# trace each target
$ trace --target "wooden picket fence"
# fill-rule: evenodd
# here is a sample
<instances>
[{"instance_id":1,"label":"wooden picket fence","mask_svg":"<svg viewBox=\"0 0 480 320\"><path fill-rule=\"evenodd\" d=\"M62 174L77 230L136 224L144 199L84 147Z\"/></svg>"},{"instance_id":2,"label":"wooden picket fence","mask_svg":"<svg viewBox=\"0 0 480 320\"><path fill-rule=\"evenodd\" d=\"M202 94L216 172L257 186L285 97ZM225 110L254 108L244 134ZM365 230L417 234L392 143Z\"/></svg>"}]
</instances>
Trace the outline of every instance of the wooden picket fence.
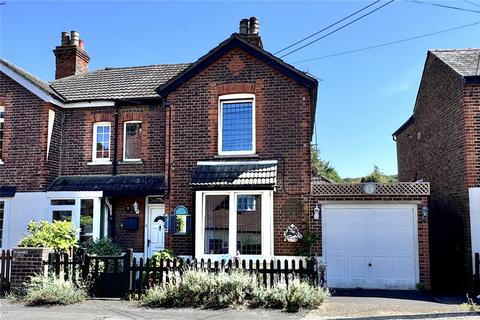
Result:
<instances>
[{"instance_id":1,"label":"wooden picket fence","mask_svg":"<svg viewBox=\"0 0 480 320\"><path fill-rule=\"evenodd\" d=\"M10 291L11 270L12 256L12 252L9 250L3 250L1 251L0 260L0 296L3 296Z\"/></svg>"},{"instance_id":2,"label":"wooden picket fence","mask_svg":"<svg viewBox=\"0 0 480 320\"><path fill-rule=\"evenodd\" d=\"M72 281L87 280L91 285L91 295L99 297L124 297L129 294L141 294L155 285L174 282L181 279L185 271L192 269L215 273L224 272L228 274L237 270L242 270L256 277L258 286L272 287L281 282L289 283L294 277L306 281L314 285L324 285L323 270L319 270L315 258L310 258L305 261L285 260L246 260L234 259L218 261L205 260L175 259L158 260L149 258L145 259L141 258L137 260L133 255L133 250L129 249L123 256L90 256L83 251L79 251L72 255L64 254L50 254L48 262L48 272Z\"/></svg>"}]
</instances>

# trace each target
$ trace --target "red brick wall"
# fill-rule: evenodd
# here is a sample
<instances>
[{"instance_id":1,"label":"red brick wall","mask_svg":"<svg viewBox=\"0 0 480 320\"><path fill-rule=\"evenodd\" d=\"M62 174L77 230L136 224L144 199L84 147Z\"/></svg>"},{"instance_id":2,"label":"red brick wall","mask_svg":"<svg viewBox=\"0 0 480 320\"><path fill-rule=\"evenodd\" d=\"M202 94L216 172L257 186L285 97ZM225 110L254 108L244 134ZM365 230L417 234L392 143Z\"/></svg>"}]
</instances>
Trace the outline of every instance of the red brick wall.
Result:
<instances>
[{"instance_id":1,"label":"red brick wall","mask_svg":"<svg viewBox=\"0 0 480 320\"><path fill-rule=\"evenodd\" d=\"M2 73L0 73L0 99L5 108L4 137L3 152L1 157L5 163L0 165L0 185L7 186L17 186L17 191L39 191L43 189L51 179L49 170L49 166L46 165L46 159L48 116L48 109L52 106L31 93L22 86ZM55 155L55 150L52 155L52 164L55 160Z\"/></svg>"},{"instance_id":2,"label":"red brick wall","mask_svg":"<svg viewBox=\"0 0 480 320\"><path fill-rule=\"evenodd\" d=\"M140 106L123 106L119 108L118 148L117 155L118 163L117 174L159 174L163 173L165 154L165 113L163 107L159 105L146 106L141 104ZM110 158L113 162L115 125L114 127L115 107L72 109L65 111L61 175L70 175L107 174L112 174L112 165L88 165L92 160L93 132L93 124L97 122L110 122L111 126L110 139ZM123 139L124 121L142 121L141 146L142 163L128 163L123 161Z\"/></svg>"},{"instance_id":3,"label":"red brick wall","mask_svg":"<svg viewBox=\"0 0 480 320\"><path fill-rule=\"evenodd\" d=\"M52 249L42 248L15 248L12 252L11 279L11 289L13 293L21 292L24 288L25 283L29 281L30 277L43 273L44 268L44 264L43 262L48 260L48 254L53 251Z\"/></svg>"},{"instance_id":4,"label":"red brick wall","mask_svg":"<svg viewBox=\"0 0 480 320\"><path fill-rule=\"evenodd\" d=\"M426 289L430 289L431 285L431 280L429 240L429 233L428 222L423 221L421 209L424 207L428 207L428 197L414 196L329 196L312 196L310 200L310 212L312 213L317 203L321 210L321 202L325 202L340 203L344 202L369 203L376 202L384 204L393 203L417 203L418 211L418 241L419 269L420 283L424 284ZM312 253L319 256L323 256L322 240L322 226L321 219L322 211L320 211L320 220L312 220L313 215L310 216L310 230L318 233L318 239L313 248ZM433 214L429 212L429 220Z\"/></svg>"},{"instance_id":5,"label":"red brick wall","mask_svg":"<svg viewBox=\"0 0 480 320\"><path fill-rule=\"evenodd\" d=\"M131 248L136 252L144 252L144 239L145 209L145 197L124 197L120 198L114 198L112 208L115 213L115 236L114 241L118 244L125 250ZM124 219L128 217L139 217L139 229L135 231L129 230L124 230L123 225ZM135 201L138 203L140 211L138 215L132 211L128 212L124 209L128 206L132 207L132 206Z\"/></svg>"},{"instance_id":6,"label":"red brick wall","mask_svg":"<svg viewBox=\"0 0 480 320\"><path fill-rule=\"evenodd\" d=\"M279 161L278 176L278 187L274 197L274 233L276 255L290 255L295 253L295 244L283 242L283 231L289 224L296 223L305 229L308 218L306 204L297 212L293 213L283 207L288 198L297 198L310 192L310 111L310 92L304 87L239 49L233 49L168 96L172 118L172 159L171 192L166 202L166 213L171 212L176 205L185 204L190 211L194 213L193 193L190 187L191 177L197 161L204 160L226 160L231 158L218 156L218 95L234 93L254 93L256 101L256 156L241 158L240 160L250 159L257 160L275 159ZM193 250L190 237L174 237L168 240L175 251L181 254L192 254Z\"/></svg>"},{"instance_id":7,"label":"red brick wall","mask_svg":"<svg viewBox=\"0 0 480 320\"><path fill-rule=\"evenodd\" d=\"M471 270L468 195L468 186L478 185L479 176L476 168L479 146L474 143L475 137L478 137L479 106L478 91L469 99L469 105L463 103L465 95L462 78L437 58L430 54L426 63L414 110L414 122L397 135L397 152L399 181L410 181L422 179L431 183L431 195L429 205L431 216L429 223L432 270L432 287L436 290L455 290L463 293L470 280Z\"/></svg>"}]
</instances>

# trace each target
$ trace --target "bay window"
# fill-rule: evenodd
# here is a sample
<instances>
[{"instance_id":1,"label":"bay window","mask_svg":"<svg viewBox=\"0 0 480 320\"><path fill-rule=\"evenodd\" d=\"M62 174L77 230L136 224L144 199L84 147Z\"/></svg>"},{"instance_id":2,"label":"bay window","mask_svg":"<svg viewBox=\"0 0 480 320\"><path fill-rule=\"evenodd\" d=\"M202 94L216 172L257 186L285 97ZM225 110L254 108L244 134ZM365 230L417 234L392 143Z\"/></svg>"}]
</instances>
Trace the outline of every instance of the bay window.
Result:
<instances>
[{"instance_id":1,"label":"bay window","mask_svg":"<svg viewBox=\"0 0 480 320\"><path fill-rule=\"evenodd\" d=\"M219 155L230 155L255 154L255 102L254 95L250 94L233 94L229 95L220 96L219 101Z\"/></svg>"},{"instance_id":2,"label":"bay window","mask_svg":"<svg viewBox=\"0 0 480 320\"><path fill-rule=\"evenodd\" d=\"M197 258L227 259L235 257L254 257L270 258L273 254L273 191L196 191L196 225L195 254Z\"/></svg>"}]
</instances>

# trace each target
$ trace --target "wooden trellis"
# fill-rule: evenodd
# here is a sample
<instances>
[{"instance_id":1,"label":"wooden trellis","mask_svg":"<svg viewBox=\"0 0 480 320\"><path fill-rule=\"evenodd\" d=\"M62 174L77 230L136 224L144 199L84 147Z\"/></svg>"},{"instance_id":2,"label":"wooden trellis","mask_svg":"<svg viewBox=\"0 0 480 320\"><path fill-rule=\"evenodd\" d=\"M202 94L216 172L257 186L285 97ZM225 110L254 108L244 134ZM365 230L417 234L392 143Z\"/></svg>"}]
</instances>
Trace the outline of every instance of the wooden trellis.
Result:
<instances>
[{"instance_id":1,"label":"wooden trellis","mask_svg":"<svg viewBox=\"0 0 480 320\"><path fill-rule=\"evenodd\" d=\"M426 196L430 195L430 184L427 182L400 182L398 183L390 183L386 184L378 183L376 185L376 190L372 196ZM365 183L329 183L321 182L318 180L312 179L311 190L312 195L323 196L354 196L369 195L364 190Z\"/></svg>"}]
</instances>

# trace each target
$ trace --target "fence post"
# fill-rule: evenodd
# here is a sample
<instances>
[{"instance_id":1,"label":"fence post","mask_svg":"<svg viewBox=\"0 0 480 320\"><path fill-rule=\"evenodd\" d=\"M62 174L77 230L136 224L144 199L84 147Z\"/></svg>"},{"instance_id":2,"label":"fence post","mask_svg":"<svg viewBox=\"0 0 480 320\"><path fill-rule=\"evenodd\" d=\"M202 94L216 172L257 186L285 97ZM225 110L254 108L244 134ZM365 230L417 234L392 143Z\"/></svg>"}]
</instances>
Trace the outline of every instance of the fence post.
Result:
<instances>
[{"instance_id":1,"label":"fence post","mask_svg":"<svg viewBox=\"0 0 480 320\"><path fill-rule=\"evenodd\" d=\"M129 292L132 292L133 286L133 281L135 281L133 273L133 249L131 248L130 247L124 257L124 265L123 270L128 277L128 286Z\"/></svg>"}]
</instances>

